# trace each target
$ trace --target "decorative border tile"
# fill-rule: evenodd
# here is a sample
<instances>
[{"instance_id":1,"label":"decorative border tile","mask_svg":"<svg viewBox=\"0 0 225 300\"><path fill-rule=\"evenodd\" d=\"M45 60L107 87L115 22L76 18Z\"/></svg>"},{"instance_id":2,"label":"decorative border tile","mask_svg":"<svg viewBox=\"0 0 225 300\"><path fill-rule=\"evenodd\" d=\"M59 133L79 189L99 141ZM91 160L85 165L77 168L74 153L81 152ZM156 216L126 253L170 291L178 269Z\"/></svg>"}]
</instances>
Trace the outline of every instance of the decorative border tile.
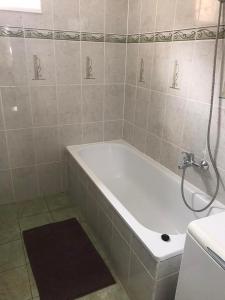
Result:
<instances>
[{"instance_id":1,"label":"decorative border tile","mask_svg":"<svg viewBox=\"0 0 225 300\"><path fill-rule=\"evenodd\" d=\"M44 39L53 39L53 31L49 30L35 29L31 29L27 28L24 30L24 34L25 38L29 38Z\"/></svg>"},{"instance_id":2,"label":"decorative border tile","mask_svg":"<svg viewBox=\"0 0 225 300\"><path fill-rule=\"evenodd\" d=\"M225 37L225 26L220 26L220 30L219 37L220 39L224 39Z\"/></svg>"},{"instance_id":3,"label":"decorative border tile","mask_svg":"<svg viewBox=\"0 0 225 300\"><path fill-rule=\"evenodd\" d=\"M99 42L104 42L104 34L102 33L96 33L82 32L81 35L81 41Z\"/></svg>"},{"instance_id":4,"label":"decorative border tile","mask_svg":"<svg viewBox=\"0 0 225 300\"><path fill-rule=\"evenodd\" d=\"M151 43L155 41L155 34L153 33L143 33L145 34L141 34L140 37L140 43Z\"/></svg>"},{"instance_id":5,"label":"decorative border tile","mask_svg":"<svg viewBox=\"0 0 225 300\"><path fill-rule=\"evenodd\" d=\"M54 39L57 40L61 40L76 41L80 41L80 32L64 31L54 31Z\"/></svg>"},{"instance_id":6,"label":"decorative border tile","mask_svg":"<svg viewBox=\"0 0 225 300\"><path fill-rule=\"evenodd\" d=\"M196 39L199 40L207 40L216 39L217 31L217 27L215 26L210 27L200 28L196 29ZM219 38L222 39L225 37L225 26L220 26Z\"/></svg>"},{"instance_id":7,"label":"decorative border tile","mask_svg":"<svg viewBox=\"0 0 225 300\"><path fill-rule=\"evenodd\" d=\"M153 41L158 42L168 42L172 41L173 33L172 31L167 31L163 32L156 32L155 35L155 40Z\"/></svg>"},{"instance_id":8,"label":"decorative border tile","mask_svg":"<svg viewBox=\"0 0 225 300\"><path fill-rule=\"evenodd\" d=\"M190 41L195 40L196 36L196 30L194 29L188 29L186 30L177 30L173 32L173 41Z\"/></svg>"},{"instance_id":9,"label":"decorative border tile","mask_svg":"<svg viewBox=\"0 0 225 300\"><path fill-rule=\"evenodd\" d=\"M110 34L85 32L81 32L56 30L41 29L16 27L0 26L0 37L9 37L45 39L65 40L70 41L82 41L97 42L120 43L146 43L161 42L182 41L203 40L211 40L216 38L217 27L216 26L197 28L184 29L172 31L157 32L153 33L133 34L129 35L123 34ZM220 28L219 38L224 40L225 36L225 27L223 24Z\"/></svg>"},{"instance_id":10,"label":"decorative border tile","mask_svg":"<svg viewBox=\"0 0 225 300\"><path fill-rule=\"evenodd\" d=\"M132 35L128 35L127 38L127 43L139 43L140 39L140 34L130 34Z\"/></svg>"},{"instance_id":11,"label":"decorative border tile","mask_svg":"<svg viewBox=\"0 0 225 300\"><path fill-rule=\"evenodd\" d=\"M24 37L24 32L22 28L20 27L14 27L0 26L0 37Z\"/></svg>"},{"instance_id":12,"label":"decorative border tile","mask_svg":"<svg viewBox=\"0 0 225 300\"><path fill-rule=\"evenodd\" d=\"M196 39L198 40L202 40L215 39L216 37L216 27L208 27L206 28L198 28L196 31Z\"/></svg>"},{"instance_id":13,"label":"decorative border tile","mask_svg":"<svg viewBox=\"0 0 225 300\"><path fill-rule=\"evenodd\" d=\"M106 34L105 41L105 42L116 43L126 43L127 39L127 35L123 34L125 35L113 34Z\"/></svg>"}]
</instances>

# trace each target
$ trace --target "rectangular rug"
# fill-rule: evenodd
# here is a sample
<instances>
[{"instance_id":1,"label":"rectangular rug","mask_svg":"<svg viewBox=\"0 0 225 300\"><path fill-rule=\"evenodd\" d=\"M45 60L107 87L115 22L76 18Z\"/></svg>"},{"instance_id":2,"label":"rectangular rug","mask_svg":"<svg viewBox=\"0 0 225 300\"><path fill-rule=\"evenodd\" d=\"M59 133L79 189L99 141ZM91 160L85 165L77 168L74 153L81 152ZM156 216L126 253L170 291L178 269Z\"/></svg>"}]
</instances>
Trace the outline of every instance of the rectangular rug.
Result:
<instances>
[{"instance_id":1,"label":"rectangular rug","mask_svg":"<svg viewBox=\"0 0 225 300\"><path fill-rule=\"evenodd\" d=\"M106 287L115 283L113 278L101 257L76 219L71 219L64 221L50 224L29 230L23 231L23 236L30 263L38 289L41 300L72 300Z\"/></svg>"}]
</instances>

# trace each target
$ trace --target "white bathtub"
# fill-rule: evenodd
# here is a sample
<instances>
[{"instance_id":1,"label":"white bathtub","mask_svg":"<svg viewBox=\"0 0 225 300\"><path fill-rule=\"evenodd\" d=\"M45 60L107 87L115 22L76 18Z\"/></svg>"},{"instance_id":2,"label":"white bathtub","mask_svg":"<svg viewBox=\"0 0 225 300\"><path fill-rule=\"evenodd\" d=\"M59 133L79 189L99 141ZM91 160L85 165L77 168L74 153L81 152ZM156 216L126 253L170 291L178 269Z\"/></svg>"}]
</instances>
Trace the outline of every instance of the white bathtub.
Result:
<instances>
[{"instance_id":1,"label":"white bathtub","mask_svg":"<svg viewBox=\"0 0 225 300\"><path fill-rule=\"evenodd\" d=\"M76 146L68 146L67 149L105 196L122 218L135 233L149 250L157 261L162 261L183 253L185 238L185 234L188 223L198 218L224 211L224 207L220 202L216 201L211 209L206 212L199 214L190 212L184 205L182 201L180 189L180 177L123 141L109 143L100 143ZM207 196L190 184L186 182L185 186L187 198L193 203L195 208L201 207L207 203ZM170 237L170 241L166 242L161 239L161 234L168 234Z\"/></svg>"}]
</instances>

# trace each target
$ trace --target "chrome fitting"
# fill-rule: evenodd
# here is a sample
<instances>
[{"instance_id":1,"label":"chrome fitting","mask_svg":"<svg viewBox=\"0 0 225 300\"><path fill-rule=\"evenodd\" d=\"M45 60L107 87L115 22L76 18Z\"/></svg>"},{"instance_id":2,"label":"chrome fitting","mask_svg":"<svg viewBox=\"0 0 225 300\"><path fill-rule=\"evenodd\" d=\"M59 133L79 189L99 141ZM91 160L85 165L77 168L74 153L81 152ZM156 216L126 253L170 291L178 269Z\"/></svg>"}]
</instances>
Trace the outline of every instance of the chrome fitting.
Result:
<instances>
[{"instance_id":1,"label":"chrome fitting","mask_svg":"<svg viewBox=\"0 0 225 300\"><path fill-rule=\"evenodd\" d=\"M199 162L196 161L193 153L186 152L182 152L183 156L183 159L182 163L178 165L178 168L181 169L185 169L192 166L203 170L206 171L209 169L209 164L206 160L202 160Z\"/></svg>"}]
</instances>

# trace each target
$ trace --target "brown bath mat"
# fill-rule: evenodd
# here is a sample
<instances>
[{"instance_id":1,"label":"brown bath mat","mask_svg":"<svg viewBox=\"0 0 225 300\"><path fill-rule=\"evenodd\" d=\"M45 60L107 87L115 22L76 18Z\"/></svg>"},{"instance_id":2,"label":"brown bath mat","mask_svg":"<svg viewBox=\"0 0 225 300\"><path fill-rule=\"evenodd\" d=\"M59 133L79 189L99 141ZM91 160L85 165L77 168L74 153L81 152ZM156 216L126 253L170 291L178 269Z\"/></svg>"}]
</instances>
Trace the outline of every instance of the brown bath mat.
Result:
<instances>
[{"instance_id":1,"label":"brown bath mat","mask_svg":"<svg viewBox=\"0 0 225 300\"><path fill-rule=\"evenodd\" d=\"M29 259L39 292L41 300L72 300L103 288L115 283L113 278L100 256L97 252L79 223L76 219L72 219L64 221L46 225L22 232Z\"/></svg>"}]
</instances>

